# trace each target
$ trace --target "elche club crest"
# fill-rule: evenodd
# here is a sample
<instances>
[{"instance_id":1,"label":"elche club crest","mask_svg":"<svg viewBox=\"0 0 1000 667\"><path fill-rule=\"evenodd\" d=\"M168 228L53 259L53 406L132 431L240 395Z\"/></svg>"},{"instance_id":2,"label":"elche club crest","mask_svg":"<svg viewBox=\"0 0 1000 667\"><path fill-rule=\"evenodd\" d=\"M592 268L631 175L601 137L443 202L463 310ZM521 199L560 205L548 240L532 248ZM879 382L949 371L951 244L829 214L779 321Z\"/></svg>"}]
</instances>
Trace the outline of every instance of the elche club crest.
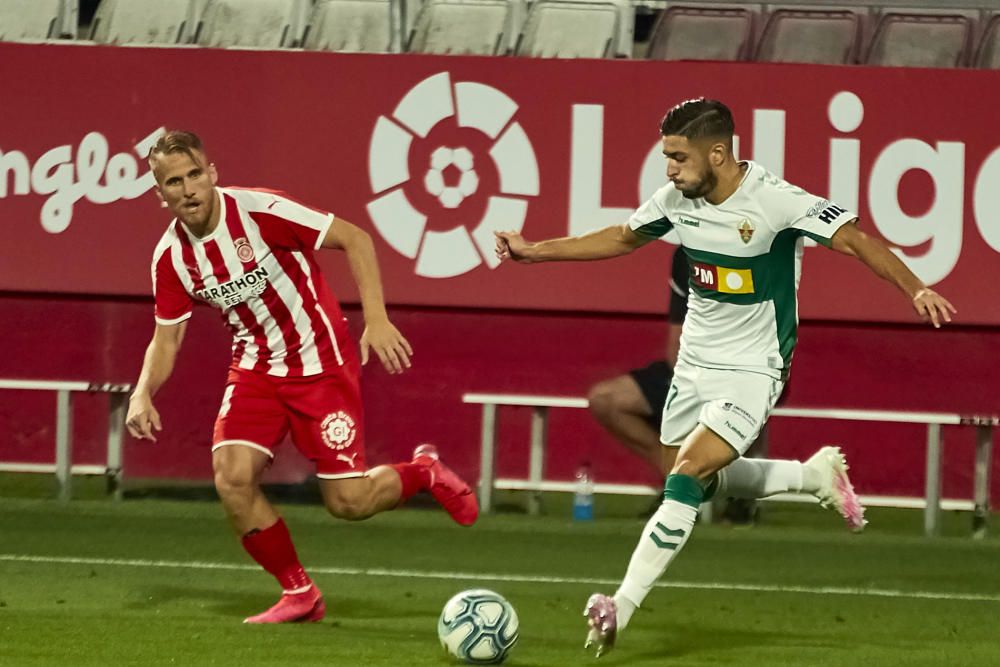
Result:
<instances>
[{"instance_id":1,"label":"elche club crest","mask_svg":"<svg viewBox=\"0 0 1000 667\"><path fill-rule=\"evenodd\" d=\"M527 215L528 197L539 195L539 172L534 150L524 130L514 118L519 106L501 90L471 80L453 83L447 71L426 78L407 91L391 114L378 117L369 146L369 178L374 197L366 207L375 228L394 250L415 261L416 276L445 279L467 273L483 263L494 269L499 263L494 253L494 230L521 230ZM488 184L483 174L491 175Z\"/></svg>"},{"instance_id":2,"label":"elche club crest","mask_svg":"<svg viewBox=\"0 0 1000 667\"><path fill-rule=\"evenodd\" d=\"M356 424L354 419L344 411L338 411L328 415L321 424L321 432L324 443L333 450L342 450L348 448L353 442L356 436Z\"/></svg>"},{"instance_id":3,"label":"elche club crest","mask_svg":"<svg viewBox=\"0 0 1000 667\"><path fill-rule=\"evenodd\" d=\"M755 231L755 228L749 219L743 218L738 225L738 231L741 239L745 244L749 244Z\"/></svg>"},{"instance_id":4,"label":"elche club crest","mask_svg":"<svg viewBox=\"0 0 1000 667\"><path fill-rule=\"evenodd\" d=\"M249 242L244 236L235 240L234 243L236 254L239 259L242 263L248 263L254 261L255 255L253 248Z\"/></svg>"}]
</instances>

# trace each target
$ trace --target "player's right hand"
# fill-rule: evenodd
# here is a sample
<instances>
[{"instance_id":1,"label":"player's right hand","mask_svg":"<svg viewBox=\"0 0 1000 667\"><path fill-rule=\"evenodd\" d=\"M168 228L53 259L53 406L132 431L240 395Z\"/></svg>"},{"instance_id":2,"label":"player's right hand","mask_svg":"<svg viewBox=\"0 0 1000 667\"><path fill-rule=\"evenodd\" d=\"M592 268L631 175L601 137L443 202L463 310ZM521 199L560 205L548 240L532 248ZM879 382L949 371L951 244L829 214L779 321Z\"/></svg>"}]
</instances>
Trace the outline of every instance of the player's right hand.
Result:
<instances>
[{"instance_id":1,"label":"player's right hand","mask_svg":"<svg viewBox=\"0 0 1000 667\"><path fill-rule=\"evenodd\" d=\"M132 436L138 439L156 441L153 431L161 431L162 427L159 414L153 405L150 397L145 394L134 394L130 399L126 422L127 429Z\"/></svg>"},{"instance_id":2,"label":"player's right hand","mask_svg":"<svg viewBox=\"0 0 1000 667\"><path fill-rule=\"evenodd\" d=\"M949 301L933 290L925 287L919 290L912 298L912 304L918 316L925 322L929 322L936 328L940 328L941 324L952 321L951 314L957 314L957 311Z\"/></svg>"},{"instance_id":3,"label":"player's right hand","mask_svg":"<svg viewBox=\"0 0 1000 667\"><path fill-rule=\"evenodd\" d=\"M519 232L513 231L495 231L496 247L496 255L499 260L511 259L518 262L522 262L526 263L532 261L527 257L526 252L531 244L524 239Z\"/></svg>"}]
</instances>

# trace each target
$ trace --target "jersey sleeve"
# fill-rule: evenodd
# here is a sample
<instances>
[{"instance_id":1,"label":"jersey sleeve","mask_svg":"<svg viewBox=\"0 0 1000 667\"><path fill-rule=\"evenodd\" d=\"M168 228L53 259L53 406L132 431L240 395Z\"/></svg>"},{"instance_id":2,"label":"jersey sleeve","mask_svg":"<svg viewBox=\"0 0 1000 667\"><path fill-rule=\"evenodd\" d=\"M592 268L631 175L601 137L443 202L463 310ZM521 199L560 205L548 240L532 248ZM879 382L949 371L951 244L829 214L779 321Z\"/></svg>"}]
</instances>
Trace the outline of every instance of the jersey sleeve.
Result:
<instances>
[{"instance_id":1,"label":"jersey sleeve","mask_svg":"<svg viewBox=\"0 0 1000 667\"><path fill-rule=\"evenodd\" d=\"M294 250L319 250L335 217L332 213L314 209L291 199L279 192L253 192L253 204L250 215L259 226L263 238L270 246Z\"/></svg>"},{"instance_id":2,"label":"jersey sleeve","mask_svg":"<svg viewBox=\"0 0 1000 667\"><path fill-rule=\"evenodd\" d=\"M776 232L786 229L798 230L799 234L810 238L824 246L829 247L837 230L844 225L858 218L857 214L827 199L816 196L789 184L783 182L774 190L773 195L778 205L775 207L779 213Z\"/></svg>"},{"instance_id":3,"label":"jersey sleeve","mask_svg":"<svg viewBox=\"0 0 1000 667\"><path fill-rule=\"evenodd\" d=\"M641 236L652 239L660 238L665 235L673 228L673 224L669 218L666 205L667 187L660 189L631 215L627 223L632 231Z\"/></svg>"},{"instance_id":4,"label":"jersey sleeve","mask_svg":"<svg viewBox=\"0 0 1000 667\"><path fill-rule=\"evenodd\" d=\"M192 314L193 300L185 289L173 265L170 247L154 260L152 267L153 290L154 296L154 314L157 324L166 325L177 324L188 319Z\"/></svg>"},{"instance_id":5,"label":"jersey sleeve","mask_svg":"<svg viewBox=\"0 0 1000 667\"><path fill-rule=\"evenodd\" d=\"M682 324L686 317L688 306L688 291L690 270L686 254L682 248L677 248L673 254L670 284L670 291L668 321L672 324Z\"/></svg>"}]
</instances>

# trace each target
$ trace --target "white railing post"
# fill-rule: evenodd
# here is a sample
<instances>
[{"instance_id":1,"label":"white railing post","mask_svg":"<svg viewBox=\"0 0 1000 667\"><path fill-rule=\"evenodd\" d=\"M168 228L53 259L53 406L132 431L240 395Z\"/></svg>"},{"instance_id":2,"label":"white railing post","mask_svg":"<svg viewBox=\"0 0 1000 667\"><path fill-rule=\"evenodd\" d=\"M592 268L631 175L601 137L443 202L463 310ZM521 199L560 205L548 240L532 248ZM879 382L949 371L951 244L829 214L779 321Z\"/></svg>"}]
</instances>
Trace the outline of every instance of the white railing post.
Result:
<instances>
[{"instance_id":1,"label":"white railing post","mask_svg":"<svg viewBox=\"0 0 1000 667\"><path fill-rule=\"evenodd\" d=\"M940 478L941 462L941 449L940 424L932 423L927 425L926 473L925 486L925 498L924 531L927 536L937 535L939 531L941 484Z\"/></svg>"},{"instance_id":2,"label":"white railing post","mask_svg":"<svg viewBox=\"0 0 1000 667\"><path fill-rule=\"evenodd\" d=\"M492 506L495 475L494 465L495 459L496 413L497 406L494 404L484 403L482 409L480 470L479 489L479 501L480 509L483 513L492 511Z\"/></svg>"},{"instance_id":3,"label":"white railing post","mask_svg":"<svg viewBox=\"0 0 1000 667\"><path fill-rule=\"evenodd\" d=\"M987 534L990 509L990 475L992 452L992 425L981 424L976 427L977 440L976 447L974 488L973 537L979 539L984 538Z\"/></svg>"},{"instance_id":4,"label":"white railing post","mask_svg":"<svg viewBox=\"0 0 1000 667\"><path fill-rule=\"evenodd\" d=\"M107 491L116 501L120 501L123 496L122 484L123 470L123 454L122 449L124 424L129 396L125 393L110 393L109 398L109 415L107 453L107 467L106 471Z\"/></svg>"},{"instance_id":5,"label":"white railing post","mask_svg":"<svg viewBox=\"0 0 1000 667\"><path fill-rule=\"evenodd\" d=\"M541 486L544 476L544 469L546 449L548 407L535 407L532 413L529 470L529 481L532 485L536 485L535 489L531 491L528 500L528 511L532 516L541 513L541 505L542 493Z\"/></svg>"},{"instance_id":6,"label":"white railing post","mask_svg":"<svg viewBox=\"0 0 1000 667\"><path fill-rule=\"evenodd\" d=\"M56 399L56 468L55 473L58 486L58 499L64 503L72 497L72 444L71 440L72 430L72 406L70 390L65 389L58 389Z\"/></svg>"}]
</instances>

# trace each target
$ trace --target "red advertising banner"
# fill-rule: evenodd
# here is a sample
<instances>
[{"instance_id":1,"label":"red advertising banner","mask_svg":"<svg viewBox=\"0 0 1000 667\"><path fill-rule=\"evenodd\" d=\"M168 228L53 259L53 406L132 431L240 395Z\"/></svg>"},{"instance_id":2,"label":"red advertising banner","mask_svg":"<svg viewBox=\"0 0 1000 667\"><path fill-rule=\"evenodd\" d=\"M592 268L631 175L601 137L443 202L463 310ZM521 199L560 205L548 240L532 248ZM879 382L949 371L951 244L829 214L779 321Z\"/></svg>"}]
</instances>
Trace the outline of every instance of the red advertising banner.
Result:
<instances>
[{"instance_id":1,"label":"red advertising banner","mask_svg":"<svg viewBox=\"0 0 1000 667\"><path fill-rule=\"evenodd\" d=\"M963 323L1000 324L1000 301L988 297L1000 268L1000 150L993 110L1000 105L1000 72L748 64L483 58L0 44L3 110L0 132L0 220L6 235L0 250L0 290L139 295L150 293L149 257L170 216L159 207L144 156L161 127L190 129L201 135L224 184L276 188L367 228L376 240L390 303L437 306L660 312L666 307L667 244L608 262L497 269L492 253L492 229L521 229L528 239L576 234L622 221L665 180L657 123L667 107L699 95L720 98L735 111L740 156L753 159L794 183L861 213L865 229L886 239L915 272L954 301ZM807 249L800 305L802 317L872 321L912 321L907 301L854 260L814 246ZM342 300L356 297L342 256L327 251L321 260Z\"/></svg>"}]
</instances>

